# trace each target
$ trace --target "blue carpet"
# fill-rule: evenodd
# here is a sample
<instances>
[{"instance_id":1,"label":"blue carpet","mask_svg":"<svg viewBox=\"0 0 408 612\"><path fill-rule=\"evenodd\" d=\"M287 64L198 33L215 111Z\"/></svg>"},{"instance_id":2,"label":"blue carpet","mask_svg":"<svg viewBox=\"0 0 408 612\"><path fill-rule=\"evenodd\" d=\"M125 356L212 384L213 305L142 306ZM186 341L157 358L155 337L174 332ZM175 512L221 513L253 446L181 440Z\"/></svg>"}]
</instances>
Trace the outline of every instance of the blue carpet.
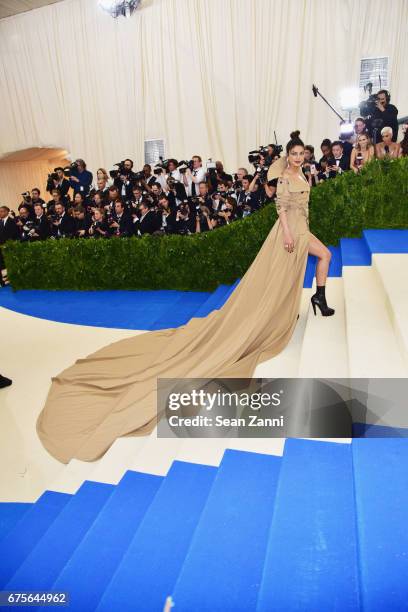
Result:
<instances>
[{"instance_id":1,"label":"blue carpet","mask_svg":"<svg viewBox=\"0 0 408 612\"><path fill-rule=\"evenodd\" d=\"M32 550L27 556L5 587L6 590L43 591L49 591L56 578L94 521L97 515L112 493L114 489L113 485L85 481L76 494L70 499ZM52 561L50 563L50 552Z\"/></svg>"},{"instance_id":2,"label":"blue carpet","mask_svg":"<svg viewBox=\"0 0 408 612\"><path fill-rule=\"evenodd\" d=\"M125 474L104 506L93 524L54 583L51 590L56 592L67 591L72 594L70 599L69 610L80 612L95 609L102 595L128 548L132 538L164 478L158 476L129 471ZM88 560L92 557L97 549L98 561L96 565L89 564ZM163 508L167 513L169 508Z\"/></svg>"},{"instance_id":3,"label":"blue carpet","mask_svg":"<svg viewBox=\"0 0 408 612\"><path fill-rule=\"evenodd\" d=\"M359 601L354 496L352 476L352 461L350 445L303 440L286 439L276 497L274 514L268 541L268 545L258 602L257 612L279 612L285 610L337 610L342 612L359 610Z\"/></svg>"},{"instance_id":4,"label":"blue carpet","mask_svg":"<svg viewBox=\"0 0 408 612\"><path fill-rule=\"evenodd\" d=\"M362 608L367 612L402 611L408 609L408 537L407 518L408 496L408 445L406 440L390 439L374 440L354 439L352 445L359 541L362 601Z\"/></svg>"},{"instance_id":5,"label":"blue carpet","mask_svg":"<svg viewBox=\"0 0 408 612\"><path fill-rule=\"evenodd\" d=\"M267 536L272 516L275 493L281 459L275 456L227 450L220 465L218 472L193 538L192 543L173 593L173 598L177 612L228 610L245 611L254 610L256 602L258 587L263 567Z\"/></svg>"},{"instance_id":6,"label":"blue carpet","mask_svg":"<svg viewBox=\"0 0 408 612\"><path fill-rule=\"evenodd\" d=\"M22 517L33 505L29 503L9 503L5 502L0 504L0 542L5 539L5 538L14 527L16 524Z\"/></svg>"},{"instance_id":7,"label":"blue carpet","mask_svg":"<svg viewBox=\"0 0 408 612\"><path fill-rule=\"evenodd\" d=\"M217 471L214 467L175 461L173 464L130 545L129 549L104 595L98 608L98 612L110 612L114 610L137 610L137 612L161 612L167 595L171 593L188 549L190 542ZM128 604L135 601L134 606Z\"/></svg>"},{"instance_id":8,"label":"blue carpet","mask_svg":"<svg viewBox=\"0 0 408 612\"><path fill-rule=\"evenodd\" d=\"M376 425L361 423L353 423L353 437L358 438L408 438L408 428L401 428L386 426Z\"/></svg>"},{"instance_id":9,"label":"blue carpet","mask_svg":"<svg viewBox=\"0 0 408 612\"><path fill-rule=\"evenodd\" d=\"M386 230L368 229L363 231L363 236L369 248L372 253L408 253L408 230L404 229L388 229Z\"/></svg>"},{"instance_id":10,"label":"blue carpet","mask_svg":"<svg viewBox=\"0 0 408 612\"><path fill-rule=\"evenodd\" d=\"M32 550L54 520L64 508L68 502L72 499L71 495L49 491L46 491L39 499L23 516L0 544L0 589L4 586L13 575L17 569Z\"/></svg>"},{"instance_id":11,"label":"blue carpet","mask_svg":"<svg viewBox=\"0 0 408 612\"><path fill-rule=\"evenodd\" d=\"M312 287L315 274L315 271L317 260L316 256L309 255L308 258L306 266L304 281L303 287L306 288L310 288Z\"/></svg>"},{"instance_id":12,"label":"blue carpet","mask_svg":"<svg viewBox=\"0 0 408 612\"><path fill-rule=\"evenodd\" d=\"M340 240L342 255L343 265L350 266L367 266L371 265L371 253L365 240L358 238L345 238Z\"/></svg>"}]
</instances>

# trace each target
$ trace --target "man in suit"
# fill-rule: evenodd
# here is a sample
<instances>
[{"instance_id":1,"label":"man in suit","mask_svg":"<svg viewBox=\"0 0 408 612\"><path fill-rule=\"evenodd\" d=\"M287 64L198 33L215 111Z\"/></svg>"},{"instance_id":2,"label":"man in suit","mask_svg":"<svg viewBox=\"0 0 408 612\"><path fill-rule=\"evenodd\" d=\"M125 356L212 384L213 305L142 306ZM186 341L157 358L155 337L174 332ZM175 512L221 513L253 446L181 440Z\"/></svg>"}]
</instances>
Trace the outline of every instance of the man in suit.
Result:
<instances>
[{"instance_id":1,"label":"man in suit","mask_svg":"<svg viewBox=\"0 0 408 612\"><path fill-rule=\"evenodd\" d=\"M144 200L140 205L139 208L141 215L135 222L135 234L139 235L139 236L147 233L151 234L160 229L160 224L158 218L157 213L150 208Z\"/></svg>"},{"instance_id":2,"label":"man in suit","mask_svg":"<svg viewBox=\"0 0 408 612\"><path fill-rule=\"evenodd\" d=\"M350 170L350 158L345 154L344 149L343 143L340 141L334 141L332 144L332 157L328 160L327 169L329 172L329 178L334 178L338 175L346 171Z\"/></svg>"},{"instance_id":3,"label":"man in suit","mask_svg":"<svg viewBox=\"0 0 408 612\"><path fill-rule=\"evenodd\" d=\"M32 235L32 239L37 240L43 240L49 237L51 233L48 219L41 204L36 204L34 207L34 211L35 215L34 220L34 234Z\"/></svg>"},{"instance_id":4,"label":"man in suit","mask_svg":"<svg viewBox=\"0 0 408 612\"><path fill-rule=\"evenodd\" d=\"M58 202L55 206L56 219L52 221L52 238L58 238L72 237L75 231L75 222L72 216L66 213L64 205Z\"/></svg>"},{"instance_id":5,"label":"man in suit","mask_svg":"<svg viewBox=\"0 0 408 612\"><path fill-rule=\"evenodd\" d=\"M132 219L130 215L124 208L123 202L119 199L115 201L114 207L114 211L111 216L109 224L110 234L114 236L123 237L130 237L133 232L133 228Z\"/></svg>"},{"instance_id":6,"label":"man in suit","mask_svg":"<svg viewBox=\"0 0 408 612\"><path fill-rule=\"evenodd\" d=\"M8 285L7 276L7 272L2 252L1 245L5 244L9 240L18 240L19 236L18 228L14 219L9 216L10 210L7 206L0 206L0 286Z\"/></svg>"}]
</instances>

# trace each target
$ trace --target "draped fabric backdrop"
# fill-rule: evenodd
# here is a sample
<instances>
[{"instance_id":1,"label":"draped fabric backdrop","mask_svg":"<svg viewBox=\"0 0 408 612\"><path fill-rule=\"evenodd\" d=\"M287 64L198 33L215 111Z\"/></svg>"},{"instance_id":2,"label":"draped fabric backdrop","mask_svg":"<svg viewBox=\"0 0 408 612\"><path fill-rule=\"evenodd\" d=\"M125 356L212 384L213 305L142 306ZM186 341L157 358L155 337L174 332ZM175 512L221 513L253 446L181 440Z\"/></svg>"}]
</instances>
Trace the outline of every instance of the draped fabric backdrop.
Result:
<instances>
[{"instance_id":1,"label":"draped fabric backdrop","mask_svg":"<svg viewBox=\"0 0 408 612\"><path fill-rule=\"evenodd\" d=\"M165 138L165 155L183 159L195 154L222 160L229 171L247 163L247 151L271 141L275 129L280 143L286 143L291 129L300 129L304 140L318 146L323 137L337 137L338 120L319 98L314 97L311 90L313 82L339 110L339 93L344 87L358 86L360 58L385 55L390 56L390 88L393 101L403 114L408 114L408 88L405 64L408 56L408 0L227 0L145 0L130 19L114 19L97 7L97 0L65 0L54 4L0 21L0 155L32 147L53 147L65 149L74 157L83 157L94 172L98 166L107 167L129 155L139 168L144 162L144 139Z\"/></svg>"}]
</instances>

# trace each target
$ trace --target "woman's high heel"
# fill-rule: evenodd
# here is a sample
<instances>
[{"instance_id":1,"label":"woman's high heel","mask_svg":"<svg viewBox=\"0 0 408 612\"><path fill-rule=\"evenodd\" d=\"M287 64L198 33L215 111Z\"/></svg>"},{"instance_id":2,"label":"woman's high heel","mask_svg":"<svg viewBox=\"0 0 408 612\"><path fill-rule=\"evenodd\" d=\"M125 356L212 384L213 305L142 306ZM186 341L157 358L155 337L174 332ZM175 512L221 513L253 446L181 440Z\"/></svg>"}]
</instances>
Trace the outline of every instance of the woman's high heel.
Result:
<instances>
[{"instance_id":1,"label":"woman's high heel","mask_svg":"<svg viewBox=\"0 0 408 612\"><path fill-rule=\"evenodd\" d=\"M318 306L321 312L322 316L330 316L334 314L335 310L327 305L325 294L325 286L317 286L317 290L315 294L311 298L311 302L313 309L314 315L316 315L316 306Z\"/></svg>"}]
</instances>

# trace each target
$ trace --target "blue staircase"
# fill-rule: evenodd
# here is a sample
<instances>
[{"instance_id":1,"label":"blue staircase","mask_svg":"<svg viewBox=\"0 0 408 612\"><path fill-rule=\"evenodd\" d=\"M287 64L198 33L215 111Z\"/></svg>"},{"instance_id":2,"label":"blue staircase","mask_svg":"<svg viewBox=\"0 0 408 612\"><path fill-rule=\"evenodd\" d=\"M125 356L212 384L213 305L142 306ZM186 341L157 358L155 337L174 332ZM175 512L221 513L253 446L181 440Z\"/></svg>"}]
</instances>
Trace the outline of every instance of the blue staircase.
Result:
<instances>
[{"instance_id":1,"label":"blue staircase","mask_svg":"<svg viewBox=\"0 0 408 612\"><path fill-rule=\"evenodd\" d=\"M175 611L202 612L361 611L368 612L408 610L408 531L406 524L408 493L408 446L404 439L353 439L352 444L286 439L283 457L227 449L218 468L174 460L166 477L128 471L116 486L86 481L74 496L46 491L35 504L20 507L0 504L0 516L13 515L13 520L3 521L0 548L0 575L2 591L44 590L70 593L69 609L84 612L162 611L167 596L172 595Z\"/></svg>"}]
</instances>

